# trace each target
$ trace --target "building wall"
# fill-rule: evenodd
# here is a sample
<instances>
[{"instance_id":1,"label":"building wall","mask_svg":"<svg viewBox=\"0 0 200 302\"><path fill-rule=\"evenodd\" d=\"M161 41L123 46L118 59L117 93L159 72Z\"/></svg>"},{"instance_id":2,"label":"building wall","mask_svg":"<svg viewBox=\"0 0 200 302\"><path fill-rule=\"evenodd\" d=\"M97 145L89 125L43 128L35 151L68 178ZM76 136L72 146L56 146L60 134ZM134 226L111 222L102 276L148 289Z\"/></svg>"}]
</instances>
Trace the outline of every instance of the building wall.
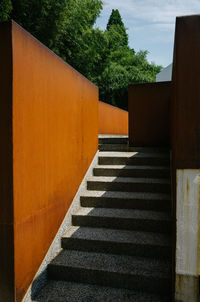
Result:
<instances>
[{"instance_id":1,"label":"building wall","mask_svg":"<svg viewBox=\"0 0 200 302\"><path fill-rule=\"evenodd\" d=\"M172 79L172 64L169 65L165 68L160 71L162 72L159 72L156 76L156 82L158 82L171 81Z\"/></svg>"}]
</instances>

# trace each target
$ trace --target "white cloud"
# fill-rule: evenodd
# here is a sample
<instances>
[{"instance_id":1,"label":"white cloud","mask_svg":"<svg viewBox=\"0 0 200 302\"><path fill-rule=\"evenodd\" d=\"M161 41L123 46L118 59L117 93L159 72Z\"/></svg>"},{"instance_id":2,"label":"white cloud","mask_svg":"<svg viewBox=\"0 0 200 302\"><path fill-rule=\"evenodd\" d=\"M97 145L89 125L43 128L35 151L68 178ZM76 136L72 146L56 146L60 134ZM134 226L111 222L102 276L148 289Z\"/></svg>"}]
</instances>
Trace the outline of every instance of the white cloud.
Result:
<instances>
[{"instance_id":1,"label":"white cloud","mask_svg":"<svg viewBox=\"0 0 200 302\"><path fill-rule=\"evenodd\" d=\"M123 16L125 13L129 17L137 19L141 21L149 22L174 23L175 17L182 15L200 13L200 4L199 0L122 0L124 1L118 0L105 0L105 8L107 9L118 8Z\"/></svg>"},{"instance_id":2,"label":"white cloud","mask_svg":"<svg viewBox=\"0 0 200 302\"><path fill-rule=\"evenodd\" d=\"M154 61L159 64L168 65L172 59L174 36L175 22L176 16L179 16L195 14L200 14L200 0L104 0L104 8L101 17L97 20L97 24L100 28L105 29L108 19L112 9L119 9L121 15L124 23L128 30L130 46L137 50L142 49L146 49L150 52L149 59ZM160 49L160 55L158 52Z\"/></svg>"}]
</instances>

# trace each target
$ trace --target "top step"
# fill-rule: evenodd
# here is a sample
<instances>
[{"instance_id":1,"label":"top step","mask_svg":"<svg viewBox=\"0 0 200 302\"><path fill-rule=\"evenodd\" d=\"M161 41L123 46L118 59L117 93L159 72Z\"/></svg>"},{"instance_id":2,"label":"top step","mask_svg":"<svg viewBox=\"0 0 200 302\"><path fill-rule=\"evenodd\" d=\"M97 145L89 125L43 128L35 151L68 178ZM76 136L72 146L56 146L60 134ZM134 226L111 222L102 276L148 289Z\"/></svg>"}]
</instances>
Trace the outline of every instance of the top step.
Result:
<instances>
[{"instance_id":1,"label":"top step","mask_svg":"<svg viewBox=\"0 0 200 302\"><path fill-rule=\"evenodd\" d=\"M108 135L102 134L100 135L99 136L99 142L100 146L102 144L116 144L118 145L123 144L127 145L128 143L128 136L126 135Z\"/></svg>"},{"instance_id":2,"label":"top step","mask_svg":"<svg viewBox=\"0 0 200 302\"><path fill-rule=\"evenodd\" d=\"M129 152L169 152L169 148L163 147L141 147L129 146L128 137L129 136L123 135L108 135L103 134L99 135L99 151L110 151Z\"/></svg>"}]
</instances>

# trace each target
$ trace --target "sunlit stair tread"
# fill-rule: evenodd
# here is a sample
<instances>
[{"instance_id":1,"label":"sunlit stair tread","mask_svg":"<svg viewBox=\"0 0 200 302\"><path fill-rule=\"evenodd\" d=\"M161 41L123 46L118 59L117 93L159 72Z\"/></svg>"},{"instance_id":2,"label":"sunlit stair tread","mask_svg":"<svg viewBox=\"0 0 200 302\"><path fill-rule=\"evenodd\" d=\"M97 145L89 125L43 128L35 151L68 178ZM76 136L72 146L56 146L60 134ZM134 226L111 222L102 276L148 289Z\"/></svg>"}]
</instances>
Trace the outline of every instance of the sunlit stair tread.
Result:
<instances>
[{"instance_id":1,"label":"sunlit stair tread","mask_svg":"<svg viewBox=\"0 0 200 302\"><path fill-rule=\"evenodd\" d=\"M142 157L147 158L145 157L156 158L169 158L169 152L164 153L162 152L135 152L121 152L113 151L115 152L104 151L106 152L103 151L99 152L99 157L121 157L125 158L138 157Z\"/></svg>"},{"instance_id":2,"label":"sunlit stair tread","mask_svg":"<svg viewBox=\"0 0 200 302\"><path fill-rule=\"evenodd\" d=\"M170 201L171 197L170 194L159 193L143 192L129 192L121 191L123 192L115 191L98 191L92 190L94 191L89 190L85 190L82 194L81 196L84 197L105 197L119 199L121 198L126 199L139 199L144 200L142 199L151 200L161 200Z\"/></svg>"},{"instance_id":3,"label":"sunlit stair tread","mask_svg":"<svg viewBox=\"0 0 200 302\"><path fill-rule=\"evenodd\" d=\"M62 241L69 238L97 241L113 242L122 243L128 243L146 245L158 245L163 246L165 247L170 246L171 243L170 236L158 233L142 232L122 230L99 228L77 227L73 226L62 236Z\"/></svg>"},{"instance_id":4,"label":"sunlit stair tread","mask_svg":"<svg viewBox=\"0 0 200 302\"><path fill-rule=\"evenodd\" d=\"M161 184L170 184L171 182L169 178L168 179L164 178L146 178L128 177L116 177L98 176L91 176L93 177L89 177L87 181L90 182L96 182L94 181L103 182L108 182L113 183L111 182L120 183L144 183Z\"/></svg>"},{"instance_id":5,"label":"sunlit stair tread","mask_svg":"<svg viewBox=\"0 0 200 302\"><path fill-rule=\"evenodd\" d=\"M130 170L134 169L141 170L147 169L145 170L154 170L152 169L159 170L170 170L170 168L165 166L159 166L143 165L139 165L141 166L135 165L96 165L95 168L108 169L123 169Z\"/></svg>"},{"instance_id":6,"label":"sunlit stair tread","mask_svg":"<svg viewBox=\"0 0 200 302\"><path fill-rule=\"evenodd\" d=\"M163 220L163 224L165 220L170 222L171 218L169 214L165 212L150 211L131 209L119 209L99 208L92 208L82 207L72 216L82 216L89 217L87 216L100 217L110 217L114 218L133 219L138 219L159 220Z\"/></svg>"}]
</instances>

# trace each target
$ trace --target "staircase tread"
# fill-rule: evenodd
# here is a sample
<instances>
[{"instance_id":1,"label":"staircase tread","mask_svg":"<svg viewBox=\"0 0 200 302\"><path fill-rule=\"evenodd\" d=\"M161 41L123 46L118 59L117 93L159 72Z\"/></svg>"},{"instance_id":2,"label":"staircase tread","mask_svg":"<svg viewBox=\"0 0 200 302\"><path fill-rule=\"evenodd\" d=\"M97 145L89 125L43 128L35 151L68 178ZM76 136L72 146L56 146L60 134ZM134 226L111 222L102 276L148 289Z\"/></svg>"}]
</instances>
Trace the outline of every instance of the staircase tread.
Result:
<instances>
[{"instance_id":1,"label":"staircase tread","mask_svg":"<svg viewBox=\"0 0 200 302\"><path fill-rule=\"evenodd\" d=\"M92 176L87 179L88 182L107 182L113 183L111 182L120 183L138 183L163 184L169 184L171 183L171 179L169 178L165 179L167 178L146 178L128 177L109 176Z\"/></svg>"},{"instance_id":2,"label":"staircase tread","mask_svg":"<svg viewBox=\"0 0 200 302\"><path fill-rule=\"evenodd\" d=\"M123 192L115 191L101 191L89 190L85 190L82 194L83 197L102 197L119 199L123 198L124 199L138 199L145 200L143 199L150 200L164 200L169 201L171 200L171 196L169 194L159 193L138 192L129 192L121 191Z\"/></svg>"},{"instance_id":3,"label":"staircase tread","mask_svg":"<svg viewBox=\"0 0 200 302\"><path fill-rule=\"evenodd\" d=\"M99 134L98 137L99 138L101 139L104 138L102 139L107 138L105 139L110 138L127 138L128 140L128 135L116 134Z\"/></svg>"},{"instance_id":4,"label":"staircase tread","mask_svg":"<svg viewBox=\"0 0 200 302\"><path fill-rule=\"evenodd\" d=\"M150 170L170 170L170 168L166 166L160 166L144 165L138 165L140 166L136 165L97 165L93 168L98 169L125 169L129 170L134 169L141 170L145 169Z\"/></svg>"},{"instance_id":5,"label":"staircase tread","mask_svg":"<svg viewBox=\"0 0 200 302\"><path fill-rule=\"evenodd\" d=\"M102 286L79 283L63 281L58 281L50 280L47 285L43 288L41 292L37 297L32 300L34 302L82 302L109 302L113 301L118 302L164 302L169 302L171 298L153 294L141 292L137 292L132 290L116 288L106 287Z\"/></svg>"},{"instance_id":6,"label":"staircase tread","mask_svg":"<svg viewBox=\"0 0 200 302\"><path fill-rule=\"evenodd\" d=\"M171 270L170 272L171 262L168 260L164 260L148 258L128 256L126 255L119 255L102 253L90 252L71 250L62 250L58 256L48 265L51 266L59 266L79 268L92 270L103 271L132 275L136 275L146 277L155 277L162 278L168 280L171 276Z\"/></svg>"},{"instance_id":7,"label":"staircase tread","mask_svg":"<svg viewBox=\"0 0 200 302\"><path fill-rule=\"evenodd\" d=\"M171 245L171 240L169 235L156 233L145 232L133 231L121 230L102 228L77 227L73 226L63 235L62 239L69 238L73 238L77 239L98 241L123 243L138 244L145 245L149 245L162 246L167 247Z\"/></svg>"},{"instance_id":8,"label":"staircase tread","mask_svg":"<svg viewBox=\"0 0 200 302\"><path fill-rule=\"evenodd\" d=\"M99 153L99 157L121 157L125 158L138 157L142 157L147 158L145 157L156 158L169 158L169 153L157 152L129 152L109 151L100 151Z\"/></svg>"},{"instance_id":9,"label":"staircase tread","mask_svg":"<svg viewBox=\"0 0 200 302\"><path fill-rule=\"evenodd\" d=\"M171 220L171 218L169 214L165 212L149 211L133 209L119 209L101 208L85 207L81 207L73 216L83 216L104 217L116 218L129 219L135 219L160 220L167 221Z\"/></svg>"}]
</instances>

